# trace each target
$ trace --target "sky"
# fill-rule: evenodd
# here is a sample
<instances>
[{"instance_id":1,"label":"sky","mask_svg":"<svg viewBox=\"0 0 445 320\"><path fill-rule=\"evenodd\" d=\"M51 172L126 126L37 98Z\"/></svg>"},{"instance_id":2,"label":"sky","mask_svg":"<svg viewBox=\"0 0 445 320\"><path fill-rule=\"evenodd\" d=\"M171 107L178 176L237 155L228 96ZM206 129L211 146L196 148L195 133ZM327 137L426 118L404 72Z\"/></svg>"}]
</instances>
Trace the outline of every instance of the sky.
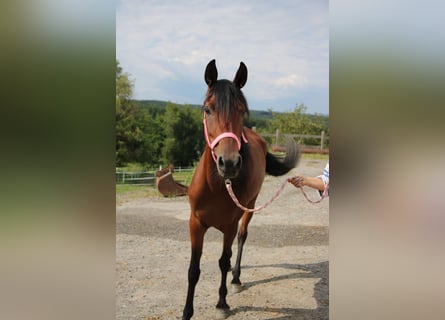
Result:
<instances>
[{"instance_id":1,"label":"sky","mask_svg":"<svg viewBox=\"0 0 445 320\"><path fill-rule=\"evenodd\" d=\"M201 104L207 88L204 79L204 70L209 60L216 59L219 78L232 80L242 60L248 68L248 79L243 91L251 110L293 111L297 104L305 103L308 113L329 114L329 0L279 0L275 1L257 0L231 1L195 0L182 1L134 0L118 0L116 10L116 57L124 70L134 82L134 100L164 100L182 104Z\"/></svg>"}]
</instances>

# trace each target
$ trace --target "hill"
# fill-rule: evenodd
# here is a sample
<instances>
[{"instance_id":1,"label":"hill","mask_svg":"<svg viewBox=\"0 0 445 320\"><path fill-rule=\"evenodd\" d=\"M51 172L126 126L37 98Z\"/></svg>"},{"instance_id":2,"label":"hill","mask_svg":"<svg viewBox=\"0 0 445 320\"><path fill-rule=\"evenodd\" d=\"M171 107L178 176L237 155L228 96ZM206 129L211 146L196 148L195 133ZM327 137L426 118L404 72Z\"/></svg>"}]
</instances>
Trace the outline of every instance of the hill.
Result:
<instances>
[{"instance_id":1,"label":"hill","mask_svg":"<svg viewBox=\"0 0 445 320\"><path fill-rule=\"evenodd\" d=\"M165 110L168 101L154 100L133 100L133 103L140 108L144 108L157 110L158 112L163 113ZM274 117L270 111L254 110L250 110L250 119L265 120L271 119ZM186 104L193 108L201 109L202 106L198 104ZM185 104L177 104L180 106L185 106Z\"/></svg>"},{"instance_id":2,"label":"hill","mask_svg":"<svg viewBox=\"0 0 445 320\"><path fill-rule=\"evenodd\" d=\"M268 123L274 118L274 115L279 115L285 112L281 112L258 110L250 110L250 116L248 120L246 120L245 125L248 127L255 127L259 130L266 128ZM164 114L168 101L156 100L132 100L134 104L141 109L145 109L153 116L157 114ZM329 116L318 114L307 114L308 118L312 121L322 123L324 128L326 128L325 131L328 131L329 125ZM198 104L180 104L174 103L180 107L186 106L200 110L202 106Z\"/></svg>"}]
</instances>

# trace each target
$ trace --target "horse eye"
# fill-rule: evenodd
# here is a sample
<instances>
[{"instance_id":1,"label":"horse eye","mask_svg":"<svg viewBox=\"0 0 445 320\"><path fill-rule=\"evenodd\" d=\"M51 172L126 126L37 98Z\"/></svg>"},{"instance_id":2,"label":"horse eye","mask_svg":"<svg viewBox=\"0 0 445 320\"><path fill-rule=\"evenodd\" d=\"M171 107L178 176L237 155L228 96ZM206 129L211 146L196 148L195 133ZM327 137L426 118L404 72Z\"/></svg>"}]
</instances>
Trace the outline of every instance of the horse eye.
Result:
<instances>
[{"instance_id":1,"label":"horse eye","mask_svg":"<svg viewBox=\"0 0 445 320\"><path fill-rule=\"evenodd\" d=\"M208 115L210 115L211 111L209 107L205 106L203 108L204 112Z\"/></svg>"}]
</instances>

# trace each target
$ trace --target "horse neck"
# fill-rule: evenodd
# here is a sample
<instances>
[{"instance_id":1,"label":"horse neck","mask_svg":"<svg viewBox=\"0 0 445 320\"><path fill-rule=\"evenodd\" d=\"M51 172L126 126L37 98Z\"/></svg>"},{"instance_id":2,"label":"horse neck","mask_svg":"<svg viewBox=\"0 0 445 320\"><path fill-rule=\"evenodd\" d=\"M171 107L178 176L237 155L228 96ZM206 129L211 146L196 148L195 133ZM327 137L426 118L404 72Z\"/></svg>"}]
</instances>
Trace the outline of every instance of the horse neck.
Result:
<instances>
[{"instance_id":1,"label":"horse neck","mask_svg":"<svg viewBox=\"0 0 445 320\"><path fill-rule=\"evenodd\" d=\"M206 181L209 187L213 189L219 186L218 180L220 179L220 178L218 174L216 164L213 158L212 153L212 152L209 146L206 146L206 147L205 151L203 155L204 165L205 175Z\"/></svg>"}]
</instances>

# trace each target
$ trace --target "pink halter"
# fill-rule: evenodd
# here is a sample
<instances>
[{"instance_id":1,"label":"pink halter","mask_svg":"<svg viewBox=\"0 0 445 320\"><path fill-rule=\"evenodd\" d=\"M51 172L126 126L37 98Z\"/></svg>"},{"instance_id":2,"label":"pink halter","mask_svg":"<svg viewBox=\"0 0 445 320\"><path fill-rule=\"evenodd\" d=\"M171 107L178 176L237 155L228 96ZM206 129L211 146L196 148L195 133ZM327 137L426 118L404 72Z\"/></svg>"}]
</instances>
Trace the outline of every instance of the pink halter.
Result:
<instances>
[{"instance_id":1,"label":"pink halter","mask_svg":"<svg viewBox=\"0 0 445 320\"><path fill-rule=\"evenodd\" d=\"M241 147L241 143L239 138L232 132L224 132L219 135L215 138L213 142L210 142L209 135L208 137L208 132L206 122L206 116L204 112L203 125L204 123L204 132L207 143L211 150L213 159L214 159L215 163L217 160L213 150L219 142L220 141L225 138L230 138L234 139L237 143L238 151ZM244 134L244 132L242 132L242 138L245 143L248 143L248 141Z\"/></svg>"}]
</instances>

